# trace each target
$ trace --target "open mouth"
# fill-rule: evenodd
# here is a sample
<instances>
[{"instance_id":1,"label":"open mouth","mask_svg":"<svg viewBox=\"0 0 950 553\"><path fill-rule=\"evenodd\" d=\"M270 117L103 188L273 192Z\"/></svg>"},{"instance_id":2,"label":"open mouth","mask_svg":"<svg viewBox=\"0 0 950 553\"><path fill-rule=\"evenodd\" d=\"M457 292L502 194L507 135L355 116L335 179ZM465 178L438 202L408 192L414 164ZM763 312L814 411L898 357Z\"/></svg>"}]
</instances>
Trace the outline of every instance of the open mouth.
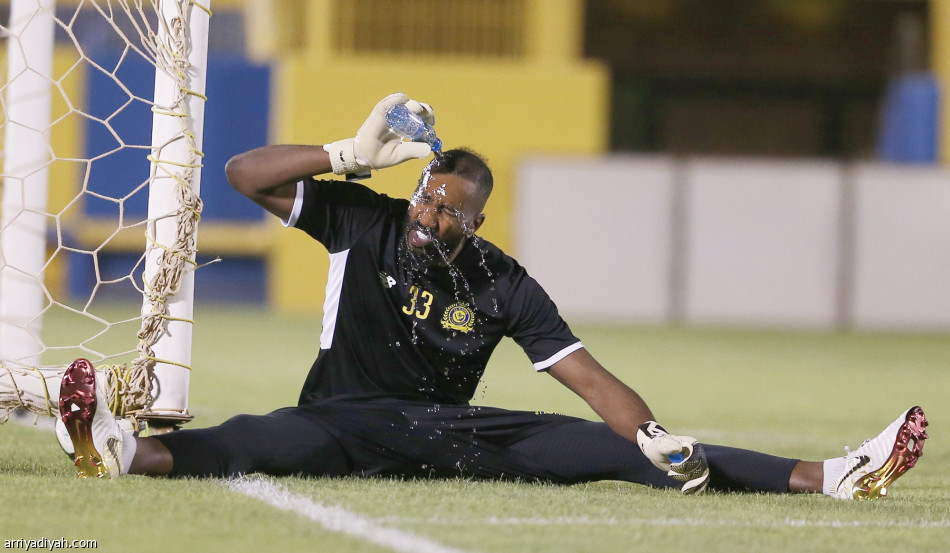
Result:
<instances>
[{"instance_id":1,"label":"open mouth","mask_svg":"<svg viewBox=\"0 0 950 553\"><path fill-rule=\"evenodd\" d=\"M407 235L407 241L409 246L416 249L422 249L431 243L433 239L430 233L423 229L418 227L415 227L410 229Z\"/></svg>"}]
</instances>

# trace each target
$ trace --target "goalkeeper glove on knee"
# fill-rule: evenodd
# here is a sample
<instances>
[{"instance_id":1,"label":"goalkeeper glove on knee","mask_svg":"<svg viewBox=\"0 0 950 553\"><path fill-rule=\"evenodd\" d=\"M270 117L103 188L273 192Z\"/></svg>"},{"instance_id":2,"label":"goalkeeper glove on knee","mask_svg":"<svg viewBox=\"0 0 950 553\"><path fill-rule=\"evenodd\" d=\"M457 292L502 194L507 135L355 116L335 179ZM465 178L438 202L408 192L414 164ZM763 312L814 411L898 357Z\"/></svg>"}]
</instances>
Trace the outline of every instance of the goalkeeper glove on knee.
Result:
<instances>
[{"instance_id":1,"label":"goalkeeper glove on knee","mask_svg":"<svg viewBox=\"0 0 950 553\"><path fill-rule=\"evenodd\" d=\"M638 426L637 441L642 452L656 467L667 473L671 478L684 483L681 491L685 494L696 494L704 491L709 481L709 469L702 445L694 437L670 435L664 428L654 421L648 421Z\"/></svg>"},{"instance_id":2,"label":"goalkeeper glove on knee","mask_svg":"<svg viewBox=\"0 0 950 553\"><path fill-rule=\"evenodd\" d=\"M333 173L340 175L346 175L350 178L364 178L370 175L370 170L386 168L408 160L426 158L431 152L431 147L425 143L404 141L390 130L386 120L386 111L394 105L402 103L411 111L417 114L430 125L435 125L435 115L431 107L427 104L411 100L404 93L396 93L386 97L377 104L354 138L349 138L324 145L324 150L329 152Z\"/></svg>"}]
</instances>

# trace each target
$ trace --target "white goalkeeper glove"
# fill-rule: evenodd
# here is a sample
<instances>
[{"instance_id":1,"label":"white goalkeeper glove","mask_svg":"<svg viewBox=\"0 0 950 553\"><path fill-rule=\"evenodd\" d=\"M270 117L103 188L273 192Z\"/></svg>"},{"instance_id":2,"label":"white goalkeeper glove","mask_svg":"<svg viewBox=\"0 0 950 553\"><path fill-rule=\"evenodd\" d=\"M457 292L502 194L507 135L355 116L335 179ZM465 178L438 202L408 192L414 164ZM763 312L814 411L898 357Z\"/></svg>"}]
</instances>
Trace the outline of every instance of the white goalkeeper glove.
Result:
<instances>
[{"instance_id":1,"label":"white goalkeeper glove","mask_svg":"<svg viewBox=\"0 0 950 553\"><path fill-rule=\"evenodd\" d=\"M324 145L324 150L329 153L332 169L334 174L361 177L369 176L370 170L386 168L411 159L421 159L431 154L431 147L426 143L404 141L390 130L386 121L386 111L395 104L405 104L410 111L419 115L430 125L435 125L435 116L431 107L427 104L411 100L404 93L396 93L386 97L377 104L354 138L349 138Z\"/></svg>"},{"instance_id":2,"label":"white goalkeeper glove","mask_svg":"<svg viewBox=\"0 0 950 553\"><path fill-rule=\"evenodd\" d=\"M670 435L664 428L654 421L648 421L638 426L637 441L642 452L656 467L666 472L668 476L684 484L681 491L685 494L698 494L704 491L709 481L709 469L702 445L694 437ZM675 457L675 462L671 461L670 456Z\"/></svg>"}]
</instances>

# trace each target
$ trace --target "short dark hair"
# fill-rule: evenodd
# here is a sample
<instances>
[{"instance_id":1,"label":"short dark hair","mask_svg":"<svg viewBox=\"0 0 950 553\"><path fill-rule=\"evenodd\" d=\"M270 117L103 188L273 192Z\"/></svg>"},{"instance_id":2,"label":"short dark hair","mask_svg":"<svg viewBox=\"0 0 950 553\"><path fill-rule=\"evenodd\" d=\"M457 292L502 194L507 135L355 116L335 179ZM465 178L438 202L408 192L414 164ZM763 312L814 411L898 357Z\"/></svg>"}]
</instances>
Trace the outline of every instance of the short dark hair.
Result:
<instances>
[{"instance_id":1,"label":"short dark hair","mask_svg":"<svg viewBox=\"0 0 950 553\"><path fill-rule=\"evenodd\" d=\"M493 186L493 175L485 159L479 154L469 149L461 148L444 151L437 155L428 168L432 174L454 174L476 185L477 191L483 200L487 200L491 193Z\"/></svg>"}]
</instances>

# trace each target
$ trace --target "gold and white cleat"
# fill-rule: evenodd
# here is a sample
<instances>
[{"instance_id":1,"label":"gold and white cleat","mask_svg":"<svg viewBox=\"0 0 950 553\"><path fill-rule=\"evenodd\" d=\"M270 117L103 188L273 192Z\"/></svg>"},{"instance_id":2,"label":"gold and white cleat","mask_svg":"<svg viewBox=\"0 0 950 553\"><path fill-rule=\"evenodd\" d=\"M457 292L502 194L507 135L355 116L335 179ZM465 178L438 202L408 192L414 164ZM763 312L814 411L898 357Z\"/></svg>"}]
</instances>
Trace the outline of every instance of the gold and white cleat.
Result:
<instances>
[{"instance_id":1,"label":"gold and white cleat","mask_svg":"<svg viewBox=\"0 0 950 553\"><path fill-rule=\"evenodd\" d=\"M914 466L923 453L924 442L928 437L926 430L928 423L923 410L916 405L906 411L874 439L866 440L861 447L845 456L845 467L842 476L835 480L827 492L834 497L841 499L856 499L886 497L890 484Z\"/></svg>"},{"instance_id":2,"label":"gold and white cleat","mask_svg":"<svg viewBox=\"0 0 950 553\"><path fill-rule=\"evenodd\" d=\"M107 397L101 384L97 383L95 370L87 359L77 359L66 370L62 380L60 391L60 416L72 443L78 477L83 478L116 478L120 473L123 440L120 427L108 407Z\"/></svg>"}]
</instances>

